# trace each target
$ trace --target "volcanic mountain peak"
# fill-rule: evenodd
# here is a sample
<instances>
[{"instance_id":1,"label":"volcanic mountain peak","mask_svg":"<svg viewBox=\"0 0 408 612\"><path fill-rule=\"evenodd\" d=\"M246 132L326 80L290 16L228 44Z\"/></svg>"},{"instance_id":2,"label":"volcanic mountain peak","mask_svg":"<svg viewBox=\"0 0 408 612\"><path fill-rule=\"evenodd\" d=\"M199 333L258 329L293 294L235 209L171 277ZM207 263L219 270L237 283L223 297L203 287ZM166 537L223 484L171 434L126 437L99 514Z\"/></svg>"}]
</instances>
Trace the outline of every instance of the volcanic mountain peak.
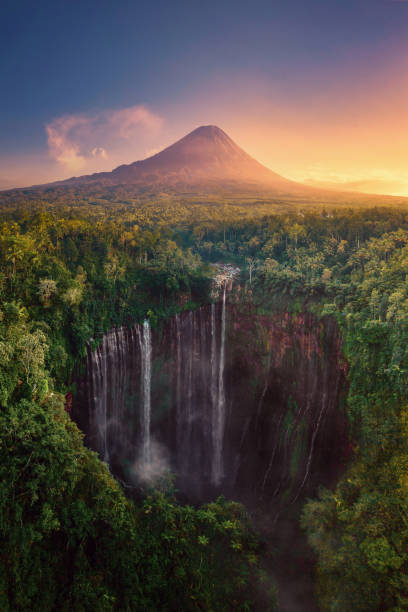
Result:
<instances>
[{"instance_id":1,"label":"volcanic mountain peak","mask_svg":"<svg viewBox=\"0 0 408 612\"><path fill-rule=\"evenodd\" d=\"M294 202L303 204L324 202L324 204L341 202L358 203L367 202L367 195L329 190L294 182L279 175L264 166L245 152L219 127L212 125L204 125L197 128L176 142L149 158L126 165L122 165L110 172L102 172L32 187L34 194L45 187L50 194L53 189L74 187L75 193L85 198L91 195L110 199L111 187L132 198L149 197L156 195L199 197L201 201L206 201L207 195L213 202L215 198L227 196L233 199L258 198L283 202ZM384 203L384 196L370 196L370 202L374 201ZM387 200L393 204L399 200L389 195ZM407 203L404 198L401 203Z\"/></svg>"},{"instance_id":2,"label":"volcanic mountain peak","mask_svg":"<svg viewBox=\"0 0 408 612\"><path fill-rule=\"evenodd\" d=\"M210 140L216 141L218 139L222 140L227 141L234 144L231 139L222 129L217 126L213 125L204 125L198 127L188 134L178 142L188 139L199 138L206 138Z\"/></svg>"},{"instance_id":3,"label":"volcanic mountain peak","mask_svg":"<svg viewBox=\"0 0 408 612\"><path fill-rule=\"evenodd\" d=\"M196 128L185 137L187 137L200 134L209 137L214 137L218 135L226 138L230 140L226 133L222 129L217 126L213 125L203 125Z\"/></svg>"},{"instance_id":4,"label":"volcanic mountain peak","mask_svg":"<svg viewBox=\"0 0 408 612\"><path fill-rule=\"evenodd\" d=\"M197 147L203 153L205 153L205 147L211 147L213 154L218 148L218 154L223 153L224 155L233 154L233 153L247 156L247 154L219 127L212 125L198 127L181 139L169 147L168 149L184 147Z\"/></svg>"},{"instance_id":5,"label":"volcanic mountain peak","mask_svg":"<svg viewBox=\"0 0 408 612\"><path fill-rule=\"evenodd\" d=\"M204 170L209 171L211 166L213 172L217 167L219 172L227 165L251 161L253 163L258 164L233 142L225 132L218 127L210 125L197 128L176 142L150 158L125 166L121 166L113 172L125 168L147 168L191 171Z\"/></svg>"},{"instance_id":6,"label":"volcanic mountain peak","mask_svg":"<svg viewBox=\"0 0 408 612\"><path fill-rule=\"evenodd\" d=\"M224 131L215 126L210 125L208 126L200 126L175 143L153 156L144 160L125 166L119 168L139 166L150 167L159 165L173 168L178 167L190 167L193 165L218 165L224 162L245 158L246 160L250 157L232 141Z\"/></svg>"},{"instance_id":7,"label":"volcanic mountain peak","mask_svg":"<svg viewBox=\"0 0 408 612\"><path fill-rule=\"evenodd\" d=\"M111 172L104 172L63 181L59 184L68 184L133 185L142 189L182 191L208 191L231 190L239 192L249 190L274 189L287 191L291 187L297 189L297 184L287 180L268 169L246 153L219 127L212 125L206 125L197 128L160 152L146 159L118 167Z\"/></svg>"}]
</instances>

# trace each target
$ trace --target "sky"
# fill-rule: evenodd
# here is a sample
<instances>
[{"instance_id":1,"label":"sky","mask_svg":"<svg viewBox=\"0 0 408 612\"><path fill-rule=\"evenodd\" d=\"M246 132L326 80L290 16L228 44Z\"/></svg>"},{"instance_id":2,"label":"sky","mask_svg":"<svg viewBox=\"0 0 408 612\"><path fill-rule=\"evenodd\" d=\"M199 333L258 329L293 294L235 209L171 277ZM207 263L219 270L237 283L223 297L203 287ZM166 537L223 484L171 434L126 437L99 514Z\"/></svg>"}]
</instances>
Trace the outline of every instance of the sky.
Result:
<instances>
[{"instance_id":1,"label":"sky","mask_svg":"<svg viewBox=\"0 0 408 612\"><path fill-rule=\"evenodd\" d=\"M105 170L149 156L201 125L218 125L245 150L274 171L298 181L377 193L408 195L408 0L206 0L173 1L89 0L2 0L0 7L0 189L30 185Z\"/></svg>"}]
</instances>

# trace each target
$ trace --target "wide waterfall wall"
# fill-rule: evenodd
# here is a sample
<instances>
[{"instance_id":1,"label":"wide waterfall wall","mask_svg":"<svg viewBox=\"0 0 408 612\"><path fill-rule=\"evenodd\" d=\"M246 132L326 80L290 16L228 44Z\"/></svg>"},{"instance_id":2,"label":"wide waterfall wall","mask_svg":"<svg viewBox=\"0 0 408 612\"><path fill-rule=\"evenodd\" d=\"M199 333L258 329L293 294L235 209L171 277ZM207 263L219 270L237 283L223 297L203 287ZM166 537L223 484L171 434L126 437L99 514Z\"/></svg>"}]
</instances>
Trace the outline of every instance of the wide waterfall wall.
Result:
<instances>
[{"instance_id":1,"label":"wide waterfall wall","mask_svg":"<svg viewBox=\"0 0 408 612\"><path fill-rule=\"evenodd\" d=\"M236 305L228 302L225 290L219 302L176 315L155 331L147 324L113 330L106 334L98 350L88 353L85 375L79 380L74 416L86 433L86 441L110 466L113 472L132 486L169 468L177 475L177 488L190 499L204 499L219 492L241 499L250 505L261 503L275 507L289 506L313 491L318 484L328 484L336 479L342 467L347 438L345 414L340 404L345 378L345 367L341 356L339 336L334 322L328 319L319 322L310 314L290 315L282 313L262 316L251 310L244 312Z\"/></svg>"},{"instance_id":2,"label":"wide waterfall wall","mask_svg":"<svg viewBox=\"0 0 408 612\"><path fill-rule=\"evenodd\" d=\"M233 307L230 314L232 329L230 335L232 344L226 374L229 408L226 426L229 436L232 487L242 499L280 506L293 505L298 499L313 493L319 484L328 485L336 481L342 470L349 447L346 416L342 406L344 397L346 366L341 354L341 345L335 321L328 319L319 322L310 314L291 315L287 313L265 316L257 315L250 311L244 314Z\"/></svg>"}]
</instances>

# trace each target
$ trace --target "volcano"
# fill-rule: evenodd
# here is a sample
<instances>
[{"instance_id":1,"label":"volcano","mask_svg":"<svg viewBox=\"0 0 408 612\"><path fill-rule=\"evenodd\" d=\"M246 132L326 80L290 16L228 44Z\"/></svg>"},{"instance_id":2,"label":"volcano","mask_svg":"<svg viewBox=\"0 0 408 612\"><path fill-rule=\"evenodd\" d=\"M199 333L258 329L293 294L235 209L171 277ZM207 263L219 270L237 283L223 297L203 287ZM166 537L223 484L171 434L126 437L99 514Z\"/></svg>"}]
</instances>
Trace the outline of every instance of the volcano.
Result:
<instances>
[{"instance_id":1,"label":"volcano","mask_svg":"<svg viewBox=\"0 0 408 612\"><path fill-rule=\"evenodd\" d=\"M215 126L200 126L175 143L149 158L126 165L122 165L110 172L104 172L73 178L56 183L52 185L87 185L104 186L117 185L132 186L152 190L168 190L180 192L206 192L225 191L248 192L265 191L280 194L302 194L316 192L313 188L288 180L264 166L245 152L221 129Z\"/></svg>"},{"instance_id":2,"label":"volcano","mask_svg":"<svg viewBox=\"0 0 408 612\"><path fill-rule=\"evenodd\" d=\"M302 205L312 204L369 205L401 204L406 205L408 199L401 197L373 195L349 191L343 191L298 183L285 178L266 167L248 154L240 147L218 126L206 125L197 128L176 142L151 157L125 165L121 165L110 172L100 172L41 185L36 185L23 189L19 188L1 193L15 199L24 190L24 197L36 198L40 192L44 199L57 197L66 190L74 202L76 198L100 197L109 200L115 192L126 198L143 198L155 196L199 198L201 202L218 201L219 196L241 201L246 200Z\"/></svg>"}]
</instances>

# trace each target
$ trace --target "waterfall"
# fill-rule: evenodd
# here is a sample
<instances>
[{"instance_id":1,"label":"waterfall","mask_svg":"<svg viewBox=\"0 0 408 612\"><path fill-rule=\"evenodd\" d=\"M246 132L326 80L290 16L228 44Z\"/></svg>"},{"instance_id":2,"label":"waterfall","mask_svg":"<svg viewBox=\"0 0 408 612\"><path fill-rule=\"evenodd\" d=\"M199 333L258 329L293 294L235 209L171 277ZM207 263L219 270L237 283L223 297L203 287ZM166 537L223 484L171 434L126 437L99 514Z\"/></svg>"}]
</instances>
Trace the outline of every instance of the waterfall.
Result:
<instances>
[{"instance_id":1,"label":"waterfall","mask_svg":"<svg viewBox=\"0 0 408 612\"><path fill-rule=\"evenodd\" d=\"M91 429L94 433L96 447L103 461L109 464L111 457L111 448L118 444L115 438L117 430L120 425L122 402L121 395L124 386L121 382L124 376L124 357L126 353L125 334L123 329L109 331L103 338L102 342L94 352L88 352L88 366L91 374L90 381L92 388L92 394L90 401L93 408L92 414L90 419Z\"/></svg>"},{"instance_id":2,"label":"waterfall","mask_svg":"<svg viewBox=\"0 0 408 612\"><path fill-rule=\"evenodd\" d=\"M158 328L156 334L147 320L130 328L112 329L104 335L98 347L93 350L88 344L86 371L78 384L73 416L86 434L86 442L121 480L132 486L137 482L152 481L170 469L175 473L178 490L195 500L204 499L216 491L228 495L245 495L280 508L280 499L288 505L308 494L323 471L327 480L339 469L337 459L330 459L330 447L336 448L337 437L346 435L342 412L337 408L345 374L339 361L338 336L325 328L326 353L321 353L320 328L313 332L314 321L300 317L296 323L284 315L258 318L253 312L240 313L228 298L228 286L224 282L219 288L219 300L191 312L181 312Z\"/></svg>"},{"instance_id":3,"label":"waterfall","mask_svg":"<svg viewBox=\"0 0 408 612\"><path fill-rule=\"evenodd\" d=\"M180 463L182 440L182 428L183 420L182 401L181 399L182 395L182 381L181 377L182 371L181 372L182 364L182 347L180 321L180 315L177 313L175 317L176 333L176 421L177 443L177 451Z\"/></svg>"},{"instance_id":4,"label":"waterfall","mask_svg":"<svg viewBox=\"0 0 408 612\"><path fill-rule=\"evenodd\" d=\"M108 365L109 337L109 333L103 340L102 346L102 350L99 355L103 365L102 382L103 380L103 401L101 402L102 408L103 420L104 450L103 458L106 463L109 463L108 429L108 400L107 396L108 388L107 382L108 374Z\"/></svg>"},{"instance_id":5,"label":"waterfall","mask_svg":"<svg viewBox=\"0 0 408 612\"><path fill-rule=\"evenodd\" d=\"M216 395L215 410L213 411L214 417L212 431L213 443L212 483L219 486L224 474L223 463L223 444L225 421L225 394L224 379L225 357L225 338L226 316L226 284L225 282L223 292L222 310L221 321L221 332L220 349L218 371L218 386ZM215 325L213 326L215 315L212 310L212 340L214 343L215 335ZM212 386L215 386L214 382L214 378L212 375ZM212 400L215 401L215 393Z\"/></svg>"},{"instance_id":6,"label":"waterfall","mask_svg":"<svg viewBox=\"0 0 408 612\"><path fill-rule=\"evenodd\" d=\"M214 423L215 419L214 417L217 404L217 371L216 338L216 326L215 307L215 303L211 303L211 343L210 366L210 382L211 414L211 435L213 439L214 427ZM214 448L214 441L213 446Z\"/></svg>"},{"instance_id":7,"label":"waterfall","mask_svg":"<svg viewBox=\"0 0 408 612\"><path fill-rule=\"evenodd\" d=\"M89 352L89 366L91 374L92 388L92 411L90 420L91 426L91 431L97 433L95 442L96 444L96 449L102 457L105 455L105 449L103 428L104 418L102 402L100 399L101 389L103 392L103 383L100 371L99 362L99 347L94 353Z\"/></svg>"},{"instance_id":8,"label":"waterfall","mask_svg":"<svg viewBox=\"0 0 408 612\"><path fill-rule=\"evenodd\" d=\"M96 432L96 447L102 458L107 464L109 460L108 442L107 385L107 341L105 336L102 343L94 353L89 353L90 370L92 374L92 379L91 377L93 392L92 398L93 402L93 411L91 419L92 427L93 431Z\"/></svg>"},{"instance_id":9,"label":"waterfall","mask_svg":"<svg viewBox=\"0 0 408 612\"><path fill-rule=\"evenodd\" d=\"M188 345L189 347L187 364L187 378L186 385L187 395L185 404L186 408L185 415L185 421L186 425L184 445L187 460L191 458L191 440L193 421L193 382L195 382L193 378L194 372L193 366L194 348L194 334L195 330L194 325L195 320L194 313L190 312L188 315Z\"/></svg>"},{"instance_id":10,"label":"waterfall","mask_svg":"<svg viewBox=\"0 0 408 612\"><path fill-rule=\"evenodd\" d=\"M141 423L141 444L142 450L141 457L143 469L147 469L151 464L151 441L150 432L151 410L151 355L152 351L151 344L151 333L149 321L145 320L143 324L142 336L139 335L140 340L141 358L141 392L142 400Z\"/></svg>"}]
</instances>

